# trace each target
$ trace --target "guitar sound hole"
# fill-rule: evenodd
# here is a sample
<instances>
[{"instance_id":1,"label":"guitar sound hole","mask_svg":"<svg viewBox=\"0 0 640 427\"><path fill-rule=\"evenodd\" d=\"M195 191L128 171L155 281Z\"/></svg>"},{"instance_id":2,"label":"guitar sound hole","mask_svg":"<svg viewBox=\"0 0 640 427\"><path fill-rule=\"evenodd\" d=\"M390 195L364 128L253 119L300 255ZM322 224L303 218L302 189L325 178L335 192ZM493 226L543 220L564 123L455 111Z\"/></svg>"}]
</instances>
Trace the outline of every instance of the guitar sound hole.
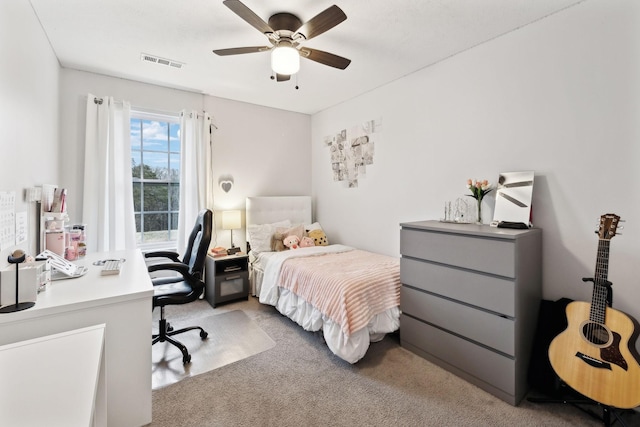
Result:
<instances>
[{"instance_id":1,"label":"guitar sound hole","mask_svg":"<svg viewBox=\"0 0 640 427\"><path fill-rule=\"evenodd\" d=\"M591 322L585 322L582 327L582 333L585 338L591 343L597 346L606 346L610 342L612 337L610 331L603 325L597 323Z\"/></svg>"}]
</instances>

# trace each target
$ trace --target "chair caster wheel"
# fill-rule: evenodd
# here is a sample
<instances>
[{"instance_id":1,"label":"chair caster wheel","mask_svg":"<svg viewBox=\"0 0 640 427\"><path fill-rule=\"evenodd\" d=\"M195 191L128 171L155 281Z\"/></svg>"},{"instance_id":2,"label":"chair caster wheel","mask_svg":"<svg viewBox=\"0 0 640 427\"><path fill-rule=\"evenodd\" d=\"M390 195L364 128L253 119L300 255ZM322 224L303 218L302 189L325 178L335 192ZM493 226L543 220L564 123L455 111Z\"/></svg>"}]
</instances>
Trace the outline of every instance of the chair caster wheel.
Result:
<instances>
[{"instance_id":1,"label":"chair caster wheel","mask_svg":"<svg viewBox=\"0 0 640 427\"><path fill-rule=\"evenodd\" d=\"M200 334L201 339L203 339L203 340L207 338L208 334L206 331L201 331Z\"/></svg>"},{"instance_id":2,"label":"chair caster wheel","mask_svg":"<svg viewBox=\"0 0 640 427\"><path fill-rule=\"evenodd\" d=\"M191 355L190 354L188 355L183 357L183 364L187 364L190 363L191 359Z\"/></svg>"}]
</instances>

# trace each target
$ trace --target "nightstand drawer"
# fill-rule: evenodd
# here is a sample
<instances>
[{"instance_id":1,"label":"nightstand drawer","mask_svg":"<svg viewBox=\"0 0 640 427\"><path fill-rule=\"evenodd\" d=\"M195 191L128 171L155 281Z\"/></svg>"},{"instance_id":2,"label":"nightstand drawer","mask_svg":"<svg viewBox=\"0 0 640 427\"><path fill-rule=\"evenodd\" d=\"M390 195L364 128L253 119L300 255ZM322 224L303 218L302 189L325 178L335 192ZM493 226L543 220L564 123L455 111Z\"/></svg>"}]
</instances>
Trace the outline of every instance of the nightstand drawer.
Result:
<instances>
[{"instance_id":1,"label":"nightstand drawer","mask_svg":"<svg viewBox=\"0 0 640 427\"><path fill-rule=\"evenodd\" d=\"M240 275L232 275L227 277L216 279L216 289L218 293L221 298L236 294L242 294L244 290L245 283L247 278L245 274Z\"/></svg>"}]
</instances>

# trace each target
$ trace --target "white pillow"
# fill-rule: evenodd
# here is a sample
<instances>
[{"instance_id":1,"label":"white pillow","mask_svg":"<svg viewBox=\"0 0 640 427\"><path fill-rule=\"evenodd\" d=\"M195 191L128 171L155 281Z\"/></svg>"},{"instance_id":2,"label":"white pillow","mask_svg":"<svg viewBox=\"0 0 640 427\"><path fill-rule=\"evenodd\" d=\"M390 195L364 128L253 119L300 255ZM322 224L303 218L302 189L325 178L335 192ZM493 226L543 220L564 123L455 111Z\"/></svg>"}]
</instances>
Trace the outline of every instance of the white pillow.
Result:
<instances>
[{"instance_id":1,"label":"white pillow","mask_svg":"<svg viewBox=\"0 0 640 427\"><path fill-rule=\"evenodd\" d=\"M271 239L277 227L290 227L291 225L290 219L270 224L251 225L247 227L247 233L248 239L251 249L251 251L257 254L261 252L267 252L271 251Z\"/></svg>"},{"instance_id":2,"label":"white pillow","mask_svg":"<svg viewBox=\"0 0 640 427\"><path fill-rule=\"evenodd\" d=\"M305 225L304 227L306 232L317 229L323 230L319 222L314 222L313 224Z\"/></svg>"}]
</instances>

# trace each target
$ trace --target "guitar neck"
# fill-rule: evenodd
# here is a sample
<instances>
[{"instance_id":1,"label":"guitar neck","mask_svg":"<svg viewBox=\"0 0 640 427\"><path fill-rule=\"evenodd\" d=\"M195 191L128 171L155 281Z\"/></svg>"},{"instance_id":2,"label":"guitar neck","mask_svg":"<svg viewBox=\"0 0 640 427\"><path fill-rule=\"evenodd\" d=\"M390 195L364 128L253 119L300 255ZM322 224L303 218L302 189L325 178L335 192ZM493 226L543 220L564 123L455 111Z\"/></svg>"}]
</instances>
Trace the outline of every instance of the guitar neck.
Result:
<instances>
[{"instance_id":1,"label":"guitar neck","mask_svg":"<svg viewBox=\"0 0 640 427\"><path fill-rule=\"evenodd\" d=\"M593 290L592 297L592 301L590 313L590 320L601 324L605 324L605 318L606 308L608 304L608 270L609 258L610 240L606 239L599 239Z\"/></svg>"}]
</instances>

